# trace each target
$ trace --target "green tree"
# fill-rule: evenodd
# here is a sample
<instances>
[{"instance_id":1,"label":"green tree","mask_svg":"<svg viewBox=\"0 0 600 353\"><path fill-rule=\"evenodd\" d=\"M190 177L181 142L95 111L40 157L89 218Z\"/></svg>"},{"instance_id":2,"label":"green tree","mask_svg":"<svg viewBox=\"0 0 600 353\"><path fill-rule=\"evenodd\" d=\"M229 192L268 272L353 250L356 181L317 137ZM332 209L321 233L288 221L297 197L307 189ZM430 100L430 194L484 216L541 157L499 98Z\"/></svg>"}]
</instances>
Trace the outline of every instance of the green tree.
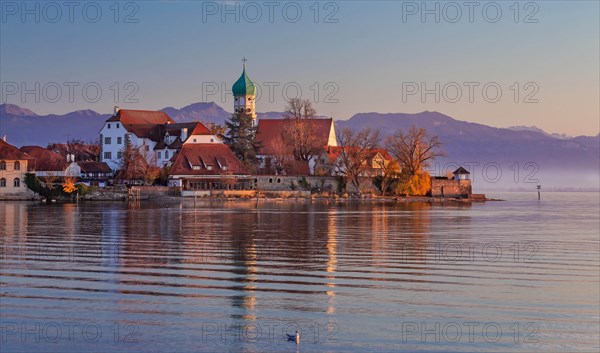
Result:
<instances>
[{"instance_id":1,"label":"green tree","mask_svg":"<svg viewBox=\"0 0 600 353\"><path fill-rule=\"evenodd\" d=\"M225 124L227 131L224 137L224 143L228 145L232 151L244 164L248 171L254 171L256 168L257 160L256 156L260 147L260 143L256 139L256 127L254 123L254 119L250 115L242 113L235 113Z\"/></svg>"}]
</instances>

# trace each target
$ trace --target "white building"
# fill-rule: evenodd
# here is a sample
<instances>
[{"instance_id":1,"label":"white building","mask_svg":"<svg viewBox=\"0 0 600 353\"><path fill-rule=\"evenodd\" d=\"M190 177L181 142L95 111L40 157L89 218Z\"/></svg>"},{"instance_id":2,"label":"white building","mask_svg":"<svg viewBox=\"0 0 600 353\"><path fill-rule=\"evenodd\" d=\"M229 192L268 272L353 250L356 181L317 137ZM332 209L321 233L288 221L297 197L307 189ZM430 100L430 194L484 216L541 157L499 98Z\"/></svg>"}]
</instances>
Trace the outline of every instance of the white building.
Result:
<instances>
[{"instance_id":1,"label":"white building","mask_svg":"<svg viewBox=\"0 0 600 353\"><path fill-rule=\"evenodd\" d=\"M184 123L177 123L165 113L160 111L128 110L115 107L114 115L106 121L100 133L101 161L107 163L112 170L118 170L121 165L122 153L127 143L141 151L148 163L162 167L169 164L174 155L178 152L185 143L221 143L220 139L209 131L204 125L198 122Z\"/></svg>"},{"instance_id":2,"label":"white building","mask_svg":"<svg viewBox=\"0 0 600 353\"><path fill-rule=\"evenodd\" d=\"M25 175L27 172L30 157L15 147L7 143L4 139L0 139L0 199L25 198L31 193L26 186L25 181Z\"/></svg>"}]
</instances>

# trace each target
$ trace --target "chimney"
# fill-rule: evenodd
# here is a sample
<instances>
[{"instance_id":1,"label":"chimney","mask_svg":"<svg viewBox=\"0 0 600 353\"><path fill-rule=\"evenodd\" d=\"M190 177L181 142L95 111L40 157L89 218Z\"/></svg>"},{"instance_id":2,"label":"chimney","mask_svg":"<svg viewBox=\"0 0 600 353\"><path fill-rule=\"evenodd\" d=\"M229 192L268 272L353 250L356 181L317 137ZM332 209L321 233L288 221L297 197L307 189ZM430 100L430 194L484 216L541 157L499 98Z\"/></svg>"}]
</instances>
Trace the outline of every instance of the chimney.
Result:
<instances>
[{"instance_id":1,"label":"chimney","mask_svg":"<svg viewBox=\"0 0 600 353\"><path fill-rule=\"evenodd\" d=\"M184 142L185 142L188 136L188 129L186 128L182 128L181 131L181 141Z\"/></svg>"},{"instance_id":2,"label":"chimney","mask_svg":"<svg viewBox=\"0 0 600 353\"><path fill-rule=\"evenodd\" d=\"M2 137L2 140L5 142L7 142L7 137L5 133Z\"/></svg>"},{"instance_id":3,"label":"chimney","mask_svg":"<svg viewBox=\"0 0 600 353\"><path fill-rule=\"evenodd\" d=\"M119 106L114 106L114 116L116 116L120 110Z\"/></svg>"}]
</instances>

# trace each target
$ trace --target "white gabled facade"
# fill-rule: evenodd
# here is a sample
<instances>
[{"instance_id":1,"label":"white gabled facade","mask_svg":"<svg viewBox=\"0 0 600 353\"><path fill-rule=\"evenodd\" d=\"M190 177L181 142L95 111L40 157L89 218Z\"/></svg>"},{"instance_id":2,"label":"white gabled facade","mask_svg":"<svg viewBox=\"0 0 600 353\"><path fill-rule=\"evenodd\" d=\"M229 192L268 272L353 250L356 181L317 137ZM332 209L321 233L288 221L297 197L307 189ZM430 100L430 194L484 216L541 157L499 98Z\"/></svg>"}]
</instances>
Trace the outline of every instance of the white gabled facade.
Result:
<instances>
[{"instance_id":1,"label":"white gabled facade","mask_svg":"<svg viewBox=\"0 0 600 353\"><path fill-rule=\"evenodd\" d=\"M125 142L128 137L128 132L120 122L106 122L100 132L101 156L100 157L102 162L106 162L112 170L118 169L120 164L121 152L125 146Z\"/></svg>"}]
</instances>

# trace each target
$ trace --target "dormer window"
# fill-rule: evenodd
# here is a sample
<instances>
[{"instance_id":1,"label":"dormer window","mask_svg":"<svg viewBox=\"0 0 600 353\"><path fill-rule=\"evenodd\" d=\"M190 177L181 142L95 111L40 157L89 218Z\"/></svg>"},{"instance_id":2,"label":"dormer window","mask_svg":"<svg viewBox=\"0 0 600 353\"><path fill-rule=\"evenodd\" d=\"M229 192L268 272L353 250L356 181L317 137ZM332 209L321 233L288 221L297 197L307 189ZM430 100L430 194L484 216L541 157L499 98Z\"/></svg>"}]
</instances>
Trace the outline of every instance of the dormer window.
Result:
<instances>
[{"instance_id":1,"label":"dormer window","mask_svg":"<svg viewBox=\"0 0 600 353\"><path fill-rule=\"evenodd\" d=\"M199 166L195 165L191 167L193 168L191 169L195 170L199 170L202 168Z\"/></svg>"}]
</instances>

